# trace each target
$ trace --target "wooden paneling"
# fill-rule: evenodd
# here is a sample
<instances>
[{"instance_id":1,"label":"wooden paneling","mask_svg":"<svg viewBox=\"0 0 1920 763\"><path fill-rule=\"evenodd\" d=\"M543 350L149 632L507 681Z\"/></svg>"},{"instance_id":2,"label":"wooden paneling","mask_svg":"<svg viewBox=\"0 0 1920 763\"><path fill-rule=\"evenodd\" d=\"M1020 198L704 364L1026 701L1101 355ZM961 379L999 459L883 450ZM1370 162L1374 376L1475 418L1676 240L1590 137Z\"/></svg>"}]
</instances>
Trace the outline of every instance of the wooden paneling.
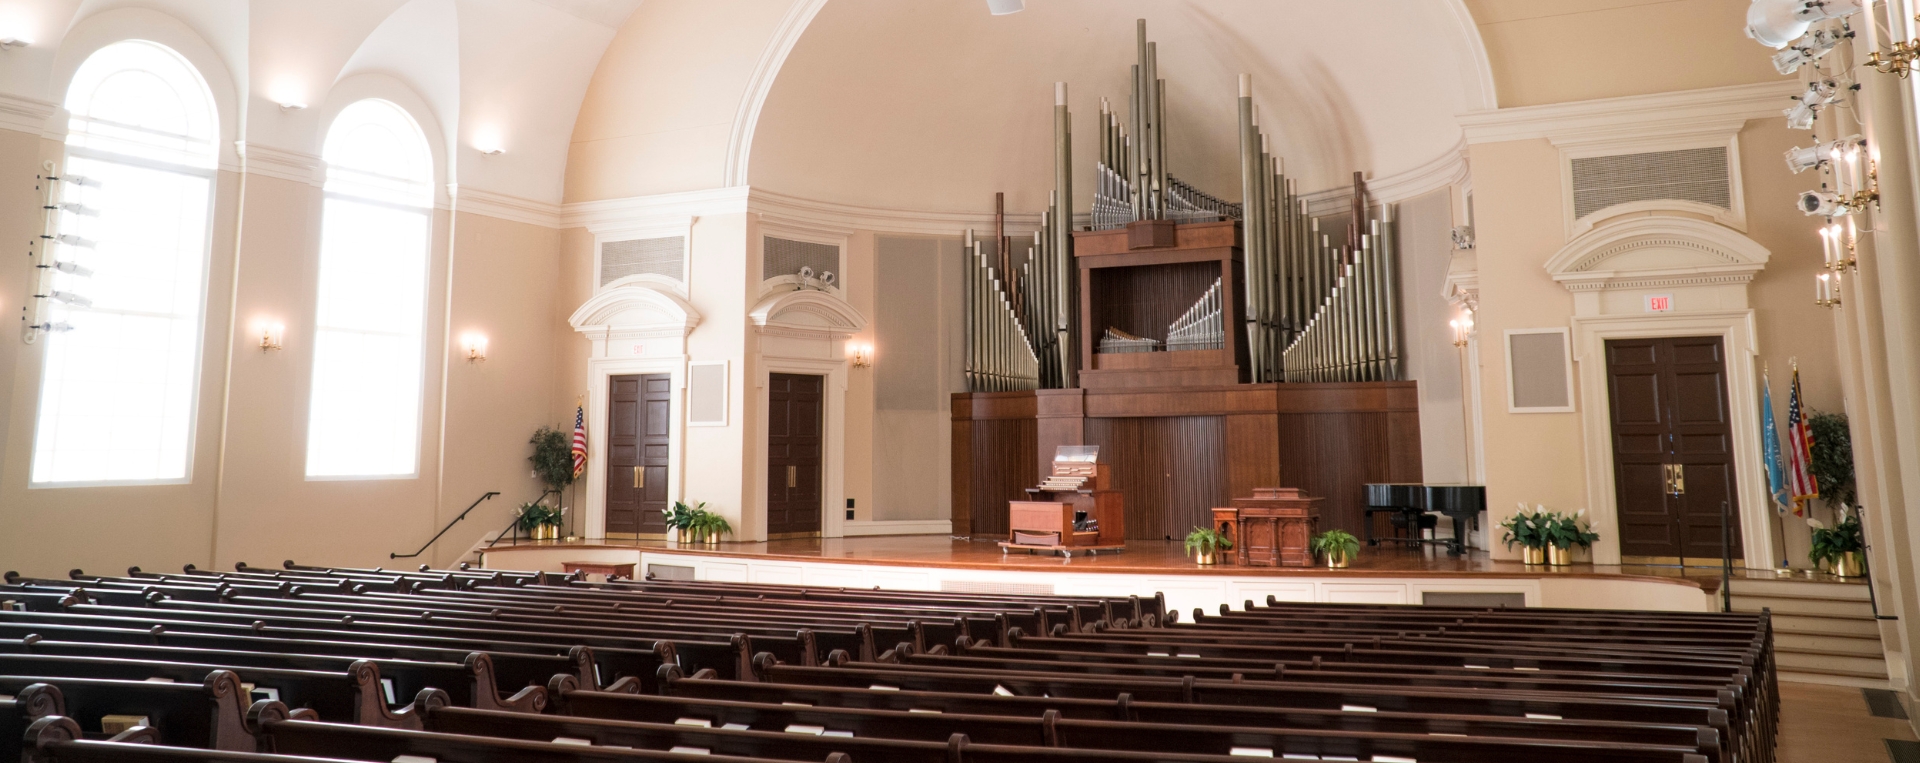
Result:
<instances>
[{"instance_id":1,"label":"wooden paneling","mask_svg":"<svg viewBox=\"0 0 1920 763\"><path fill-rule=\"evenodd\" d=\"M1243 384L1160 390L1051 390L954 396L954 449L955 533L988 538L1005 535L1007 501L1023 498L1023 489L1036 485L1058 444L1098 444L1118 489L1125 493L1129 539L1182 538L1189 529L1210 523L1210 510L1259 487L1297 487L1322 498L1322 529L1338 527L1360 535L1366 482L1421 482L1417 388L1414 382L1329 384Z\"/></svg>"},{"instance_id":2,"label":"wooden paneling","mask_svg":"<svg viewBox=\"0 0 1920 763\"><path fill-rule=\"evenodd\" d=\"M1090 301L1092 321L1082 328L1092 333L1096 349L1107 328L1113 328L1132 334L1165 342L1169 325L1189 309L1222 276L1218 262L1184 262L1134 267L1094 269L1090 275L1092 292L1082 298Z\"/></svg>"},{"instance_id":3,"label":"wooden paneling","mask_svg":"<svg viewBox=\"0 0 1920 763\"><path fill-rule=\"evenodd\" d=\"M971 421L971 441L966 448L972 467L967 490L970 535L974 537L1004 537L1007 532L1008 502L1027 498L1024 489L1036 486L1040 481L1035 452L1037 440L1037 422L1033 419ZM955 453L961 452L961 443L955 442Z\"/></svg>"},{"instance_id":4,"label":"wooden paneling","mask_svg":"<svg viewBox=\"0 0 1920 763\"><path fill-rule=\"evenodd\" d=\"M1100 445L1103 458L1111 464L1114 485L1126 495L1127 537L1131 539L1183 538L1192 528L1211 525L1211 509L1230 501L1226 426L1223 416L1087 419L1087 444Z\"/></svg>"},{"instance_id":5,"label":"wooden paneling","mask_svg":"<svg viewBox=\"0 0 1920 763\"><path fill-rule=\"evenodd\" d=\"M1183 224L1176 226L1174 243L1170 248L1237 247L1241 245L1239 224L1233 220L1220 222ZM1099 231L1083 231L1074 233L1073 254L1078 257L1112 255L1131 252L1126 228Z\"/></svg>"}]
</instances>

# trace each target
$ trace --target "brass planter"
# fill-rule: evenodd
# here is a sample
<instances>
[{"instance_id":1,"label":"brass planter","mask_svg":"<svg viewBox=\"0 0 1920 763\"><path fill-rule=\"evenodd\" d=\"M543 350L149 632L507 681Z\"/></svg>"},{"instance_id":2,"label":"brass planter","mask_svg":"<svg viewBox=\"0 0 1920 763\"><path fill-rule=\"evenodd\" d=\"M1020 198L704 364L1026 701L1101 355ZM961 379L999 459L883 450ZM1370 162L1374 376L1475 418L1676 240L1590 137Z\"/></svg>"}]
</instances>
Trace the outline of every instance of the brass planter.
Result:
<instances>
[{"instance_id":1,"label":"brass planter","mask_svg":"<svg viewBox=\"0 0 1920 763\"><path fill-rule=\"evenodd\" d=\"M531 532L531 538L534 540L556 540L559 536L559 531L557 526L543 524L533 528Z\"/></svg>"},{"instance_id":2,"label":"brass planter","mask_svg":"<svg viewBox=\"0 0 1920 763\"><path fill-rule=\"evenodd\" d=\"M1193 559L1196 564L1205 565L1215 565L1220 563L1220 551L1211 549L1203 549L1193 551Z\"/></svg>"},{"instance_id":3,"label":"brass planter","mask_svg":"<svg viewBox=\"0 0 1920 763\"><path fill-rule=\"evenodd\" d=\"M1342 552L1330 552L1326 554L1327 562L1327 566L1331 569L1338 569L1350 567L1351 559L1348 555Z\"/></svg>"},{"instance_id":4,"label":"brass planter","mask_svg":"<svg viewBox=\"0 0 1920 763\"><path fill-rule=\"evenodd\" d=\"M1835 575L1841 577L1859 577L1865 574L1865 560L1863 552L1845 552L1839 558L1830 562L1830 571Z\"/></svg>"},{"instance_id":5,"label":"brass planter","mask_svg":"<svg viewBox=\"0 0 1920 763\"><path fill-rule=\"evenodd\" d=\"M1523 548L1522 553L1522 562L1527 565L1542 565L1546 563L1546 552L1544 548L1528 546Z\"/></svg>"},{"instance_id":6,"label":"brass planter","mask_svg":"<svg viewBox=\"0 0 1920 763\"><path fill-rule=\"evenodd\" d=\"M1545 548L1546 558L1546 563L1550 566L1568 566L1572 564L1572 553L1570 548L1563 548L1550 545Z\"/></svg>"}]
</instances>

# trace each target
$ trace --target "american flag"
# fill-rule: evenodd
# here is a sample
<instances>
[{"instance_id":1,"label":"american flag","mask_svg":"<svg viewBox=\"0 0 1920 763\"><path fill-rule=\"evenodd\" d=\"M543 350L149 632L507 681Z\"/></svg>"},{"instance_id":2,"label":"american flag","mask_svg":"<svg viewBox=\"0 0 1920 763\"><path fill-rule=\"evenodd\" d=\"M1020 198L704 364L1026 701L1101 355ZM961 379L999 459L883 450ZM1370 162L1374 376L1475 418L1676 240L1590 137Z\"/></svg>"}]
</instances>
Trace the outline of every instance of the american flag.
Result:
<instances>
[{"instance_id":1,"label":"american flag","mask_svg":"<svg viewBox=\"0 0 1920 763\"><path fill-rule=\"evenodd\" d=\"M582 407L576 406L576 419L572 442L571 451L573 466L573 476L577 479L584 471L587 461L587 437L584 425L584 411Z\"/></svg>"},{"instance_id":2,"label":"american flag","mask_svg":"<svg viewBox=\"0 0 1920 763\"><path fill-rule=\"evenodd\" d=\"M1812 436L1801 404L1801 387L1796 363L1793 370L1787 426L1788 476L1793 503L1793 511L1796 516L1806 516L1806 501L1818 495L1818 486L1810 471Z\"/></svg>"}]
</instances>

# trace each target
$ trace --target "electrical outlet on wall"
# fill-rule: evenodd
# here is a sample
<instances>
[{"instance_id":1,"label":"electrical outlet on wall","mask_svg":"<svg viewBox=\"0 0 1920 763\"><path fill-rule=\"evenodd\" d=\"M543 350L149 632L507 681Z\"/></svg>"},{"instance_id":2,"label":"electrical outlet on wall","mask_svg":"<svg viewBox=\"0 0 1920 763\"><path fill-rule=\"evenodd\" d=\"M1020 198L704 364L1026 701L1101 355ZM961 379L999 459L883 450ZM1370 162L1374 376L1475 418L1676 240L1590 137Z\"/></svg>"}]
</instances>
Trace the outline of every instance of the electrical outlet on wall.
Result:
<instances>
[{"instance_id":1,"label":"electrical outlet on wall","mask_svg":"<svg viewBox=\"0 0 1920 763\"><path fill-rule=\"evenodd\" d=\"M848 520L855 520L855 511L851 509L846 510L845 518Z\"/></svg>"},{"instance_id":2,"label":"electrical outlet on wall","mask_svg":"<svg viewBox=\"0 0 1920 763\"><path fill-rule=\"evenodd\" d=\"M848 520L855 520L855 498L846 498L846 511L845 518Z\"/></svg>"}]
</instances>

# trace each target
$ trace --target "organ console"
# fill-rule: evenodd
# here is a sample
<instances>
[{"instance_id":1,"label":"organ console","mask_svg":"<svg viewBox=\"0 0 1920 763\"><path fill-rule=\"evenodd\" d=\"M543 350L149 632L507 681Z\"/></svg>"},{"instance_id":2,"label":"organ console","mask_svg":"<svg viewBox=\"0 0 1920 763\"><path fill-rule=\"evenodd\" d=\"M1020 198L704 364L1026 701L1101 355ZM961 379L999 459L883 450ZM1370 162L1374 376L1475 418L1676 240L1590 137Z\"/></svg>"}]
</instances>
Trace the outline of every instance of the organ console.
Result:
<instances>
[{"instance_id":1,"label":"organ console","mask_svg":"<svg viewBox=\"0 0 1920 763\"><path fill-rule=\"evenodd\" d=\"M1444 542L1452 556L1464 554L1466 536L1477 523L1478 516L1486 511L1485 487L1477 485L1460 485L1396 483L1379 483L1365 485L1367 543L1374 546L1378 541L1373 535L1373 514L1381 512L1396 512L1407 518L1407 525L1416 543L1420 542L1418 519L1428 511L1444 515L1452 520L1453 538Z\"/></svg>"},{"instance_id":2,"label":"organ console","mask_svg":"<svg viewBox=\"0 0 1920 763\"><path fill-rule=\"evenodd\" d=\"M1009 502L1009 541L1000 543L1003 554L1012 549L1055 552L1069 558L1076 549L1092 554L1104 550L1119 550L1125 547L1125 512L1122 492L1112 489L1108 464L1099 463L1097 446L1061 446L1056 451L1050 474L1040 486L1026 489L1030 500Z\"/></svg>"}]
</instances>

